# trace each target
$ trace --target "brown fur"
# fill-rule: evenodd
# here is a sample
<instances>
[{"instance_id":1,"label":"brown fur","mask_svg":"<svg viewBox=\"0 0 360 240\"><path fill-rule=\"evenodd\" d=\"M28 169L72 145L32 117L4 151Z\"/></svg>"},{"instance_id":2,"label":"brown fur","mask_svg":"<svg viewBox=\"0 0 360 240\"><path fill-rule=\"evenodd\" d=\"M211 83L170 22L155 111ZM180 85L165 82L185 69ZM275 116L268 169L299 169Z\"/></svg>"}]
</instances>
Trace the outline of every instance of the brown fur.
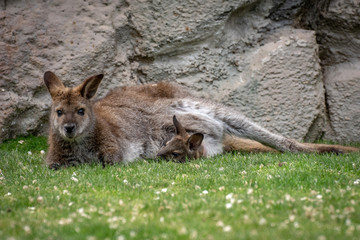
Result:
<instances>
[{"instance_id":1,"label":"brown fur","mask_svg":"<svg viewBox=\"0 0 360 240\"><path fill-rule=\"evenodd\" d=\"M179 137L174 130L174 122L167 118L176 114L180 119L185 132L180 139L184 142L185 134L189 134L186 141L191 151L185 154L191 158L195 158L203 155L201 141L209 148L204 150L208 156L219 154L228 149L245 149L244 144L249 151L272 151L261 143L283 152L340 152L355 151L359 149L333 145L326 145L304 144L298 142L270 132L249 120L233 109L209 100L196 98L180 86L168 83L149 84L145 85L116 88L103 98L96 101L92 100L104 75L97 75L89 78L73 88L67 88L55 74L47 71L44 75L44 80L53 101L50 118L49 149L45 162L51 167L67 166L93 162L107 164L132 162L140 158L155 158L162 146L171 139ZM226 135L252 139L260 143L228 139Z\"/></svg>"}]
</instances>

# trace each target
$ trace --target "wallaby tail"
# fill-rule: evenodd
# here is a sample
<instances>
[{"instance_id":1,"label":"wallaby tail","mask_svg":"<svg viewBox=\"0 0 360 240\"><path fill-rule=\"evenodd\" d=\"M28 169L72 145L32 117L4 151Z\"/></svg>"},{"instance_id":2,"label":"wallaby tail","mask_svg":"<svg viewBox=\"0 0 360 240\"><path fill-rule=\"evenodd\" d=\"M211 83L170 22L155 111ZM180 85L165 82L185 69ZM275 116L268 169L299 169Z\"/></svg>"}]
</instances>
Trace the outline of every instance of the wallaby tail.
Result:
<instances>
[{"instance_id":1,"label":"wallaby tail","mask_svg":"<svg viewBox=\"0 0 360 240\"><path fill-rule=\"evenodd\" d=\"M338 145L324 144L307 143L303 143L303 145L304 145L313 149L314 149L315 152L320 153L333 153L338 154L356 152L360 152L360 148L353 147L347 146Z\"/></svg>"}]
</instances>

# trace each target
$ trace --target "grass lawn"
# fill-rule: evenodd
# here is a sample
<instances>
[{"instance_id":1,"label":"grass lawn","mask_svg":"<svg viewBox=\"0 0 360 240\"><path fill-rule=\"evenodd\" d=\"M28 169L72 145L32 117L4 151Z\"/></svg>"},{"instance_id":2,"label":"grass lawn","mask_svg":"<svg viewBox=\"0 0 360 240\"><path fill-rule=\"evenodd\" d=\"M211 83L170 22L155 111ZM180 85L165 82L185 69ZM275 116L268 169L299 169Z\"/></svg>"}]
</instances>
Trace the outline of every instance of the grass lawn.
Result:
<instances>
[{"instance_id":1,"label":"grass lawn","mask_svg":"<svg viewBox=\"0 0 360 240\"><path fill-rule=\"evenodd\" d=\"M360 239L360 153L343 155L289 154L228 154L208 159L203 159L181 164L171 162L141 161L127 165L119 165L103 167L99 165L86 165L54 171L47 169L43 162L44 155L40 152L47 149L46 138L28 137L9 141L0 145L0 239L189 239Z\"/></svg>"}]
</instances>

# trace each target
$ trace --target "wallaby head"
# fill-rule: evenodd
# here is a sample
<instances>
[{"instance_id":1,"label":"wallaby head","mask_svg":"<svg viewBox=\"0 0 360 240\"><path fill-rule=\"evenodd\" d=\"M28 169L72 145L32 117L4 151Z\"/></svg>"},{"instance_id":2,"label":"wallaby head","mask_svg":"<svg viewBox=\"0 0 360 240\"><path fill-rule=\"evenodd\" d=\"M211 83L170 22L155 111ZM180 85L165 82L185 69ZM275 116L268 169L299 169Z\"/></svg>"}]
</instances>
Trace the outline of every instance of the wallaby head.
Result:
<instances>
[{"instance_id":1,"label":"wallaby head","mask_svg":"<svg viewBox=\"0 0 360 240\"><path fill-rule=\"evenodd\" d=\"M92 103L90 100L96 93L98 87L103 77L102 74L90 77L74 88L67 88L55 74L49 71L44 74L44 81L51 96L53 102L51 110L50 122L53 134L56 134L66 141L78 141L88 134L94 125L94 115L92 107Z\"/></svg>"},{"instance_id":2,"label":"wallaby head","mask_svg":"<svg viewBox=\"0 0 360 240\"><path fill-rule=\"evenodd\" d=\"M185 129L180 123L174 115L173 118L173 122L175 129L176 135L161 148L158 153L158 157L164 158L169 160L173 160L179 162L183 162L187 160L185 159L190 159L199 158L203 156L203 152L204 150L202 144L203 139L204 135L200 133L195 133L191 135L187 133Z\"/></svg>"}]
</instances>

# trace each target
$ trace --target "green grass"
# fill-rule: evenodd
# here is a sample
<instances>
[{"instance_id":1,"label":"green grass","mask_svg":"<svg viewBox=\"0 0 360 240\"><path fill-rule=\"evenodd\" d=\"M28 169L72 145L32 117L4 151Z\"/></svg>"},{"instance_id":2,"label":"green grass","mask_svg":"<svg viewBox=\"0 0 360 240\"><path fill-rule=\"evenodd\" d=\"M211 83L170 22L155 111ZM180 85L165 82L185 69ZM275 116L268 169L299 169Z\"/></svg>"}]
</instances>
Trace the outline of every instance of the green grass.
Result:
<instances>
[{"instance_id":1,"label":"green grass","mask_svg":"<svg viewBox=\"0 0 360 240\"><path fill-rule=\"evenodd\" d=\"M181 164L169 162L141 161L128 165L116 165L103 168L99 165L86 165L54 171L47 169L43 162L44 155L39 152L47 149L46 138L28 137L20 144L18 139L5 142L0 147L0 239L359 239L360 233L360 175L360 153L343 155L289 154L228 154L208 159L203 159ZM280 167L279 162L287 162Z\"/></svg>"}]
</instances>

